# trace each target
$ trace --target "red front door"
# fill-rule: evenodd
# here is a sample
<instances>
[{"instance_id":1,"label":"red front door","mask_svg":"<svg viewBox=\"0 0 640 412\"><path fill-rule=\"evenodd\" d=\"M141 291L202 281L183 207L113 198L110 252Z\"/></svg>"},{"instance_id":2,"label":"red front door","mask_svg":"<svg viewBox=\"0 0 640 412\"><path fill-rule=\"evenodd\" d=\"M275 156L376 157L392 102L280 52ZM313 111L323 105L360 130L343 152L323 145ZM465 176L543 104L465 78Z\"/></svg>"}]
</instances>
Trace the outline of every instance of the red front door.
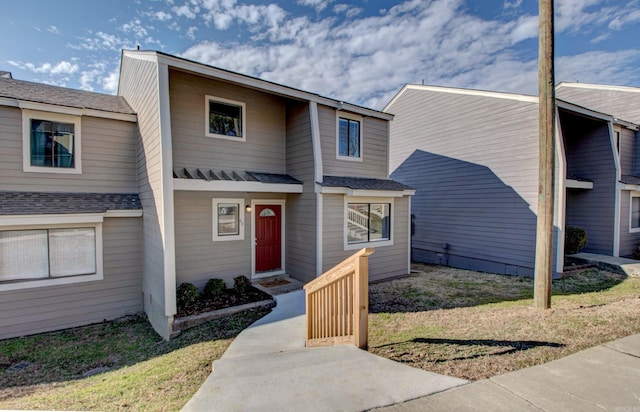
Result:
<instances>
[{"instance_id":1,"label":"red front door","mask_svg":"<svg viewBox=\"0 0 640 412\"><path fill-rule=\"evenodd\" d=\"M281 205L256 205L255 216L256 254L256 272L262 272L276 270L282 268L281 261Z\"/></svg>"}]
</instances>

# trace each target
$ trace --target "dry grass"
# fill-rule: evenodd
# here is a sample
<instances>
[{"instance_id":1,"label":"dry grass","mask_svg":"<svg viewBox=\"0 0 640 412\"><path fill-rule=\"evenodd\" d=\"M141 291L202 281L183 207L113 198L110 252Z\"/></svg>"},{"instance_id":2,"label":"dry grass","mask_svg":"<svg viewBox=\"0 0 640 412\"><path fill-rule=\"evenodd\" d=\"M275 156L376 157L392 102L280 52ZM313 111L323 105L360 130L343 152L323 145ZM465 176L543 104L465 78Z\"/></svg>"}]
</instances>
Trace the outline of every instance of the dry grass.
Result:
<instances>
[{"instance_id":1,"label":"dry grass","mask_svg":"<svg viewBox=\"0 0 640 412\"><path fill-rule=\"evenodd\" d=\"M551 310L539 311L533 308L532 297L533 283L531 279L482 273L434 266L416 265L422 274L373 285L370 290L370 352L419 368L471 380L480 379L547 362L590 347L632 334L640 332L640 278L628 278L608 272L592 269L555 282Z\"/></svg>"},{"instance_id":2,"label":"dry grass","mask_svg":"<svg viewBox=\"0 0 640 412\"><path fill-rule=\"evenodd\" d=\"M237 334L269 311L261 309L244 312L198 326L185 332L169 342L163 341L143 318L138 317L22 338L0 341L0 409L93 410L133 410L166 411L180 410L211 372L211 362L220 357ZM83 373L98 367L108 368L106 372L85 378ZM31 366L15 371L7 370L11 365L27 361Z\"/></svg>"}]
</instances>

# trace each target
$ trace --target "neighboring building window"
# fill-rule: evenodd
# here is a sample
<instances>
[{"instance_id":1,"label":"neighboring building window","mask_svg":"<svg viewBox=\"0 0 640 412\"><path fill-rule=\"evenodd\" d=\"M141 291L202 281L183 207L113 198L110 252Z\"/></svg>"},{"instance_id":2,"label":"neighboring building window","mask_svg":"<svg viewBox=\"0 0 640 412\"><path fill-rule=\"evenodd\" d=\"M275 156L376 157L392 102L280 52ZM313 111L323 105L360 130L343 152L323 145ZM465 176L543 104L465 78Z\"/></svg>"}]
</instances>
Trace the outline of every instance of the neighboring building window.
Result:
<instances>
[{"instance_id":1,"label":"neighboring building window","mask_svg":"<svg viewBox=\"0 0 640 412\"><path fill-rule=\"evenodd\" d=\"M102 254L101 223L90 227L60 227L24 229L13 229L0 231L0 290L18 289L22 281L26 287L39 286L47 286L55 284L74 283L78 281L102 279Z\"/></svg>"},{"instance_id":2,"label":"neighboring building window","mask_svg":"<svg viewBox=\"0 0 640 412\"><path fill-rule=\"evenodd\" d=\"M68 115L33 111L24 109L23 114L23 158L24 171L34 172L75 173L81 173L80 146L80 117Z\"/></svg>"},{"instance_id":3,"label":"neighboring building window","mask_svg":"<svg viewBox=\"0 0 640 412\"><path fill-rule=\"evenodd\" d=\"M211 96L206 96L206 111L207 115L206 124L206 136L235 140L245 141L246 137L245 127L246 129L246 107L245 103L230 100Z\"/></svg>"},{"instance_id":4,"label":"neighboring building window","mask_svg":"<svg viewBox=\"0 0 640 412\"><path fill-rule=\"evenodd\" d=\"M213 199L213 241L223 241L240 240L244 239L244 220L243 216L244 210L244 199Z\"/></svg>"},{"instance_id":5,"label":"neighboring building window","mask_svg":"<svg viewBox=\"0 0 640 412\"><path fill-rule=\"evenodd\" d=\"M347 202L346 225L346 241L347 245L353 245L357 246L362 244L384 242L390 245L391 237L391 212L392 204L385 202L366 202L352 198Z\"/></svg>"},{"instance_id":6,"label":"neighboring building window","mask_svg":"<svg viewBox=\"0 0 640 412\"><path fill-rule=\"evenodd\" d=\"M631 195L630 219L630 231L635 232L640 231L640 192L632 192Z\"/></svg>"},{"instance_id":7,"label":"neighboring building window","mask_svg":"<svg viewBox=\"0 0 640 412\"><path fill-rule=\"evenodd\" d=\"M342 113L338 115L337 146L337 158L344 160L361 160L362 156L362 118L358 116L348 115Z\"/></svg>"}]
</instances>

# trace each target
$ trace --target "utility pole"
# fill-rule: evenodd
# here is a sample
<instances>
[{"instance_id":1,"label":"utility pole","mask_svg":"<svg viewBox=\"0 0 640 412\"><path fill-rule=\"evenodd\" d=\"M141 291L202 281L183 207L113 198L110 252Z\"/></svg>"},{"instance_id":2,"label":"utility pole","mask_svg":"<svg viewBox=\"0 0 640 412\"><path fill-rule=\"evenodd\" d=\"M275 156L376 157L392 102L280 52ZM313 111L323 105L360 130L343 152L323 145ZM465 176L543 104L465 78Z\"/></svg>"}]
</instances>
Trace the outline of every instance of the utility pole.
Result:
<instances>
[{"instance_id":1,"label":"utility pole","mask_svg":"<svg viewBox=\"0 0 640 412\"><path fill-rule=\"evenodd\" d=\"M554 25L553 0L539 0L539 176L537 225L534 290L534 303L537 309L548 309L551 305L551 296L553 241L554 190L555 160L555 91L554 68Z\"/></svg>"}]
</instances>

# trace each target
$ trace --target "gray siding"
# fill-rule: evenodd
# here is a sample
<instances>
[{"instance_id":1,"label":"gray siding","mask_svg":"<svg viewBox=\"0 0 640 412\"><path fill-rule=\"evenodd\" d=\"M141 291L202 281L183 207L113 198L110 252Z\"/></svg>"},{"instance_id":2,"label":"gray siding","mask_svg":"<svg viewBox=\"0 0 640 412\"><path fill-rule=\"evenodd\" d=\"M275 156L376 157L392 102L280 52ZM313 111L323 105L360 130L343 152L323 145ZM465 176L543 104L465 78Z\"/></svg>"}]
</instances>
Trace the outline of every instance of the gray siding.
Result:
<instances>
[{"instance_id":1,"label":"gray siding","mask_svg":"<svg viewBox=\"0 0 640 412\"><path fill-rule=\"evenodd\" d=\"M164 258L164 244L161 223L164 219L163 215L162 158L162 150L160 136L158 65L152 62L126 57L122 58L119 94L125 97L138 116L139 136L137 150L137 171L139 194L144 211L143 240L143 285L145 310L153 327L161 336L168 338L170 331L169 320L165 313Z\"/></svg>"},{"instance_id":2,"label":"gray siding","mask_svg":"<svg viewBox=\"0 0 640 412\"><path fill-rule=\"evenodd\" d=\"M142 311L141 218L105 218L103 225L103 239L104 279L100 281L0 292L0 339L26 335L83 325L112 319Z\"/></svg>"},{"instance_id":3,"label":"gray siding","mask_svg":"<svg viewBox=\"0 0 640 412\"><path fill-rule=\"evenodd\" d=\"M23 172L22 135L22 114L20 109L0 105L0 190L86 192L110 192L133 193L137 191L135 147L136 149L136 123L84 116L81 119L81 140L82 174L72 174L27 172Z\"/></svg>"},{"instance_id":4,"label":"gray siding","mask_svg":"<svg viewBox=\"0 0 640 412\"><path fill-rule=\"evenodd\" d=\"M285 173L285 116L286 112L284 99L243 87L170 69L170 93L174 167L188 167L211 168L229 170L246 170L279 173ZM205 95L240 101L246 104L246 142L236 141L205 136Z\"/></svg>"},{"instance_id":5,"label":"gray siding","mask_svg":"<svg viewBox=\"0 0 640 412\"><path fill-rule=\"evenodd\" d=\"M324 175L382 178L387 178L388 154L388 121L369 117L363 117L362 134L362 161L337 160L336 156L337 134L337 123L336 110L326 106L318 105L318 111Z\"/></svg>"},{"instance_id":6,"label":"gray siding","mask_svg":"<svg viewBox=\"0 0 640 412\"><path fill-rule=\"evenodd\" d=\"M240 275L251 277L251 249L254 243L251 239L251 214L242 211L245 222L244 229L244 239L232 241L213 241L213 217L212 198L244 198L246 204L250 204L252 197L258 199L283 199L285 195L260 193L252 196L243 193L233 192L207 192L175 191L174 196L176 251L176 273L177 283L188 282L202 288L209 278L220 278L225 280L229 286L233 286L233 278Z\"/></svg>"},{"instance_id":7,"label":"gray siding","mask_svg":"<svg viewBox=\"0 0 640 412\"><path fill-rule=\"evenodd\" d=\"M371 282L408 274L408 197L394 198L394 204L392 212L392 233L393 245L389 246L376 247L375 253L369 259L369 278ZM323 271L326 271L354 253L358 250L344 250L344 230L345 208L343 195L328 195L323 196ZM375 247L374 243L362 247Z\"/></svg>"},{"instance_id":8,"label":"gray siding","mask_svg":"<svg viewBox=\"0 0 640 412\"><path fill-rule=\"evenodd\" d=\"M593 190L583 190L571 189L567 190L566 213L566 225L581 227L587 231L589 239L584 251L592 253L613 254L614 221L615 212L614 208L615 190L617 178L607 122L602 121L590 120L584 117L573 115L561 110L560 117L563 138L565 143L565 153L567 164L567 174L582 177L593 181Z\"/></svg>"},{"instance_id":9,"label":"gray siding","mask_svg":"<svg viewBox=\"0 0 640 412\"><path fill-rule=\"evenodd\" d=\"M538 117L537 103L504 98L424 90L407 89L387 110L397 116L391 124L390 159L391 178L418 189L412 201L413 226L412 247L412 259L421 262L445 264L458 267L501 273L532 275L534 268L538 169Z\"/></svg>"},{"instance_id":10,"label":"gray siding","mask_svg":"<svg viewBox=\"0 0 640 412\"><path fill-rule=\"evenodd\" d=\"M604 113L611 115L617 118L635 123L640 125L640 88L617 90L582 87L582 85L577 87L569 84L561 84L557 89L556 94L559 99L565 100Z\"/></svg>"},{"instance_id":11,"label":"gray siding","mask_svg":"<svg viewBox=\"0 0 640 412\"><path fill-rule=\"evenodd\" d=\"M316 274L316 195L314 191L314 160L312 147L309 105L305 103L290 103L287 108L287 116L286 169L287 173L303 182L303 193L287 195L286 253L287 259L286 265L287 272L293 277L302 281L312 280Z\"/></svg>"},{"instance_id":12,"label":"gray siding","mask_svg":"<svg viewBox=\"0 0 640 412\"><path fill-rule=\"evenodd\" d=\"M622 176L627 175L634 175L634 164L635 140L635 132L631 130L624 128L619 129L620 135L620 141L619 156ZM614 134L614 140L615 138L615 132Z\"/></svg>"}]
</instances>

